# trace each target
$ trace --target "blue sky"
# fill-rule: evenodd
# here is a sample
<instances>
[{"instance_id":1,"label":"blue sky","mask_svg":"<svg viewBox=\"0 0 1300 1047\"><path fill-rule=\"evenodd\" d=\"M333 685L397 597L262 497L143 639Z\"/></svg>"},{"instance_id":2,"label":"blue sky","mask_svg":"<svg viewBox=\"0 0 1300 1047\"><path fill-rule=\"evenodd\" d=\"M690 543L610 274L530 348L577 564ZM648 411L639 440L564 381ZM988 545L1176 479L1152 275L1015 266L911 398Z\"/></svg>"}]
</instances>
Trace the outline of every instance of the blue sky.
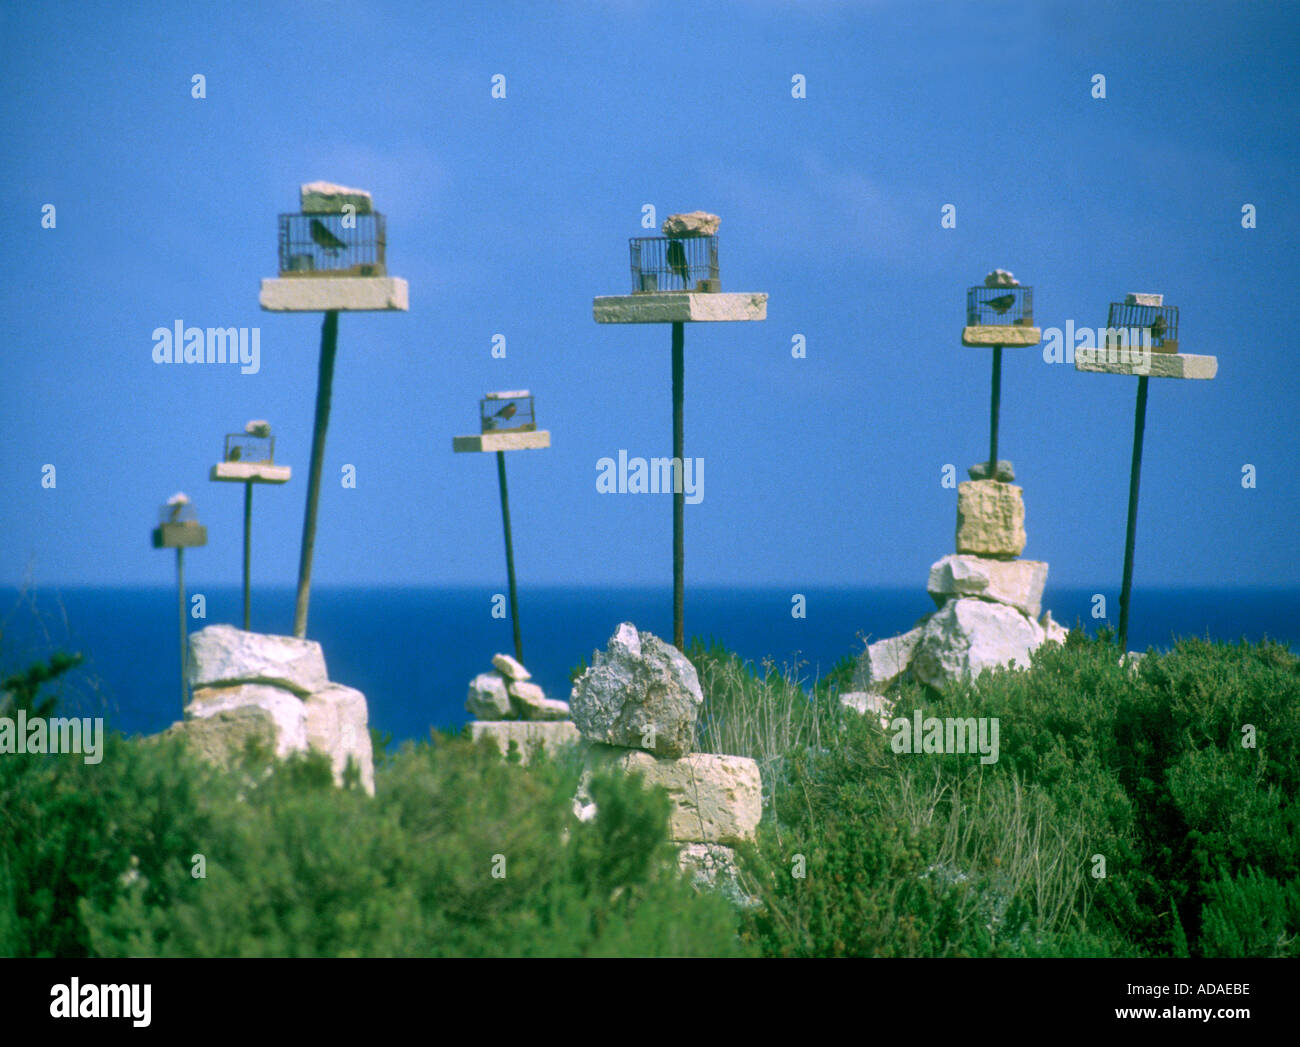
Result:
<instances>
[{"instance_id":1,"label":"blue sky","mask_svg":"<svg viewBox=\"0 0 1300 1047\"><path fill-rule=\"evenodd\" d=\"M1039 326L1104 325L1108 303L1131 291L1160 291L1181 310L1181 348L1220 357L1215 382L1151 381L1135 585L1300 585L1296 519L1300 508L1296 67L1300 6L1290 4L652 2L460 5L315 3L5 5L0 16L0 135L8 210L0 301L0 584L170 584L174 563L148 544L159 504L178 489L193 497L210 541L186 561L192 585L237 583L240 565L241 491L206 480L225 433L266 417L295 480L255 497L254 583L289 584L297 575L321 317L261 312L258 280L276 273L276 214L297 209L299 183L321 178L370 189L388 222L388 271L410 280L409 314L343 314L315 562L317 584L498 584L504 572L493 457L451 454L452 435L473 432L483 391L529 387L554 446L508 456L519 582L585 585L670 582L671 497L597 493L600 457L671 454L669 328L595 325L591 298L629 290L627 237L641 234L641 209L718 212L723 289L770 294L766 322L686 327L686 454L705 459L704 499L686 510L687 584L923 586L929 564L952 551L956 492L940 485L945 463L964 470L986 453L989 352L960 346L965 288L999 265L1033 286ZM1026 490L1028 557L1050 561L1052 584L1118 589L1136 379L1082 374L1023 348L1005 351L1000 445ZM194 326L261 327L261 370L154 364L151 331L179 320ZM940 228L943 205L957 206L957 228ZM1257 207L1257 229L1241 228L1242 205ZM41 228L42 205L56 205L57 227ZM206 99L191 98L193 74L206 76ZM341 487L342 465L356 466L356 489ZM56 465L57 487L42 488L42 465ZM791 98L793 75L806 77L807 98ZM496 333L507 337L505 360L490 356ZM506 99L490 97L496 73L506 76ZM1091 97L1095 73L1106 76L1106 98ZM806 359L791 357L794 335L806 337Z\"/></svg>"}]
</instances>

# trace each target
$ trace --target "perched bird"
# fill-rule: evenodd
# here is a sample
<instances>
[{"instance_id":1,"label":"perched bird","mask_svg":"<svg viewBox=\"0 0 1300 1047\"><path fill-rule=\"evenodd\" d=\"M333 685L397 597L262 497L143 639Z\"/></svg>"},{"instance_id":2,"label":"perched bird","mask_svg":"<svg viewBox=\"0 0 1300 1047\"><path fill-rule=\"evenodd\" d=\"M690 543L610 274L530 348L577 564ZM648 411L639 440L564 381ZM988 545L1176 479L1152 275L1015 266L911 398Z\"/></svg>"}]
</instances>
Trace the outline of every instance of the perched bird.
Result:
<instances>
[{"instance_id":1,"label":"perched bird","mask_svg":"<svg viewBox=\"0 0 1300 1047\"><path fill-rule=\"evenodd\" d=\"M1162 340L1166 330L1165 322L1163 316L1157 316L1154 321L1150 326L1152 339L1156 341Z\"/></svg>"},{"instance_id":2,"label":"perched bird","mask_svg":"<svg viewBox=\"0 0 1300 1047\"><path fill-rule=\"evenodd\" d=\"M689 288L689 281L690 269L684 248L681 242L677 240L671 240L667 248L666 260L673 273L682 279L684 287Z\"/></svg>"},{"instance_id":3,"label":"perched bird","mask_svg":"<svg viewBox=\"0 0 1300 1047\"><path fill-rule=\"evenodd\" d=\"M348 245L338 238L318 219L313 218L310 222L310 230L313 241L319 246L332 253L346 247Z\"/></svg>"},{"instance_id":4,"label":"perched bird","mask_svg":"<svg viewBox=\"0 0 1300 1047\"><path fill-rule=\"evenodd\" d=\"M1015 294L1007 294L995 298L986 300L985 304L992 308L999 315L1003 315L1011 308L1015 301Z\"/></svg>"},{"instance_id":5,"label":"perched bird","mask_svg":"<svg viewBox=\"0 0 1300 1047\"><path fill-rule=\"evenodd\" d=\"M183 511L189 503L188 497L182 492L178 492L168 499L167 505L170 509L168 522L173 523L178 522Z\"/></svg>"},{"instance_id":6,"label":"perched bird","mask_svg":"<svg viewBox=\"0 0 1300 1047\"><path fill-rule=\"evenodd\" d=\"M234 445L227 454L227 461L235 462L240 460L242 453L240 445Z\"/></svg>"},{"instance_id":7,"label":"perched bird","mask_svg":"<svg viewBox=\"0 0 1300 1047\"><path fill-rule=\"evenodd\" d=\"M508 420L514 416L517 412L517 403L510 401L491 416L489 416L484 420L488 429L496 429L499 424L499 420L503 421Z\"/></svg>"}]
</instances>

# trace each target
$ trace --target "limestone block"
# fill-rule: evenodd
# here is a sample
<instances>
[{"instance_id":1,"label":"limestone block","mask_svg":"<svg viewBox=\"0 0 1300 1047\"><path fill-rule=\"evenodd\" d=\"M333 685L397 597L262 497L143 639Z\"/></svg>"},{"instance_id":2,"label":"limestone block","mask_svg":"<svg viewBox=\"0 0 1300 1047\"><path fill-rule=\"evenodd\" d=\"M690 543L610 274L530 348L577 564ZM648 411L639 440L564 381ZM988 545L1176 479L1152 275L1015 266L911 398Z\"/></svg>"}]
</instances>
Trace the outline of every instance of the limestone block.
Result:
<instances>
[{"instance_id":1,"label":"limestone block","mask_svg":"<svg viewBox=\"0 0 1300 1047\"><path fill-rule=\"evenodd\" d=\"M479 674L471 681L466 706L467 711L477 719L488 720L500 720L509 718L514 714L507 688L507 681L496 671Z\"/></svg>"},{"instance_id":2,"label":"limestone block","mask_svg":"<svg viewBox=\"0 0 1300 1047\"><path fill-rule=\"evenodd\" d=\"M956 552L995 557L1015 557L1022 554L1026 541L1022 488L992 480L965 481L958 485Z\"/></svg>"},{"instance_id":3,"label":"limestone block","mask_svg":"<svg viewBox=\"0 0 1300 1047\"><path fill-rule=\"evenodd\" d=\"M970 597L962 597L950 601L927 621L924 634L916 650L911 666L914 675L928 685L939 688L949 679L975 678L985 669L1014 662L1018 667L1027 668L1030 663L1030 653L1045 640L1044 630L1037 622L1011 607Z\"/></svg>"},{"instance_id":4,"label":"limestone block","mask_svg":"<svg viewBox=\"0 0 1300 1047\"><path fill-rule=\"evenodd\" d=\"M188 682L193 689L233 683L265 683L284 688L304 697L326 687L329 682L321 645L311 640L243 631L227 625L211 625L192 634L189 638Z\"/></svg>"},{"instance_id":5,"label":"limestone block","mask_svg":"<svg viewBox=\"0 0 1300 1047\"><path fill-rule=\"evenodd\" d=\"M365 695L356 689L337 684L331 684L324 689L311 695L305 700L307 745L329 756L336 783L341 784L349 758L353 759L358 770L361 786L372 796L375 790L372 746L368 725L368 710Z\"/></svg>"},{"instance_id":6,"label":"limestone block","mask_svg":"<svg viewBox=\"0 0 1300 1047\"><path fill-rule=\"evenodd\" d=\"M536 752L544 751L553 757L566 747L582 744L581 734L571 721L534 722L518 721L474 721L469 724L471 736L475 741L484 737L490 739L505 756L512 741L517 745L523 763L527 763Z\"/></svg>"},{"instance_id":7,"label":"limestone block","mask_svg":"<svg viewBox=\"0 0 1300 1047\"><path fill-rule=\"evenodd\" d=\"M1086 372L1167 378L1209 380L1217 376L1217 357L1210 355L1153 352L1148 355L1137 349L1112 348L1075 349L1075 370Z\"/></svg>"},{"instance_id":8,"label":"limestone block","mask_svg":"<svg viewBox=\"0 0 1300 1047\"><path fill-rule=\"evenodd\" d=\"M338 311L409 311L409 284L404 278L386 277L308 277L264 278L261 282L259 302L263 310L313 312Z\"/></svg>"},{"instance_id":9,"label":"limestone block","mask_svg":"<svg viewBox=\"0 0 1300 1047\"><path fill-rule=\"evenodd\" d=\"M509 680L524 681L531 679L531 675L524 666L508 654L498 653L493 656L492 661L494 668Z\"/></svg>"},{"instance_id":10,"label":"limestone block","mask_svg":"<svg viewBox=\"0 0 1300 1047\"><path fill-rule=\"evenodd\" d=\"M959 554L946 556L931 567L927 589L939 607L953 596L974 596L1009 605L1032 617L1037 617L1041 611L1041 602L1048 572L1048 563L1039 561L1025 560L1006 561Z\"/></svg>"},{"instance_id":11,"label":"limestone block","mask_svg":"<svg viewBox=\"0 0 1300 1047\"><path fill-rule=\"evenodd\" d=\"M768 295L764 293L717 292L707 293L678 292L661 292L630 295L596 297L593 302L593 318L599 323L725 322L765 320Z\"/></svg>"}]
</instances>

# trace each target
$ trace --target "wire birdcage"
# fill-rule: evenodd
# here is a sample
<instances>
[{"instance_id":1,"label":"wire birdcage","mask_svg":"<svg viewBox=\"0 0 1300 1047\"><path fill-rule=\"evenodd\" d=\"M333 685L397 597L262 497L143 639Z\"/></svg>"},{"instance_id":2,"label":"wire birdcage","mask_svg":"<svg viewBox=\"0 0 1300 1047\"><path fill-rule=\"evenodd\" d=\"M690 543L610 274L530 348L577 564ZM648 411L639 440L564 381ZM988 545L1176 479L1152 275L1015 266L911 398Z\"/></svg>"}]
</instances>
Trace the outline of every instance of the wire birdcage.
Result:
<instances>
[{"instance_id":1,"label":"wire birdcage","mask_svg":"<svg viewBox=\"0 0 1300 1047\"><path fill-rule=\"evenodd\" d=\"M1126 344L1133 347L1142 347L1146 336L1143 332L1149 332L1152 352L1178 353L1178 308L1171 306L1111 302L1109 308L1105 341L1107 346Z\"/></svg>"},{"instance_id":2,"label":"wire birdcage","mask_svg":"<svg viewBox=\"0 0 1300 1047\"><path fill-rule=\"evenodd\" d=\"M629 239L633 293L679 291L716 292L720 290L717 235L675 237L638 237Z\"/></svg>"},{"instance_id":3,"label":"wire birdcage","mask_svg":"<svg viewBox=\"0 0 1300 1047\"><path fill-rule=\"evenodd\" d=\"M281 277L386 276L385 250L386 242L384 216L376 211L362 214L322 213L280 214L279 219L279 268Z\"/></svg>"},{"instance_id":4,"label":"wire birdcage","mask_svg":"<svg viewBox=\"0 0 1300 1047\"><path fill-rule=\"evenodd\" d=\"M527 432L536 431L534 407L534 399L527 390L487 393L480 401L480 415L481 433Z\"/></svg>"},{"instance_id":5,"label":"wire birdcage","mask_svg":"<svg viewBox=\"0 0 1300 1047\"><path fill-rule=\"evenodd\" d=\"M1033 327L1032 286L996 286L992 287L980 285L968 288L966 300L967 326L1014 326Z\"/></svg>"},{"instance_id":6,"label":"wire birdcage","mask_svg":"<svg viewBox=\"0 0 1300 1047\"><path fill-rule=\"evenodd\" d=\"M274 435L258 436L246 432L226 433L224 440L223 462L241 462L257 464L274 464L274 449L275 439Z\"/></svg>"}]
</instances>

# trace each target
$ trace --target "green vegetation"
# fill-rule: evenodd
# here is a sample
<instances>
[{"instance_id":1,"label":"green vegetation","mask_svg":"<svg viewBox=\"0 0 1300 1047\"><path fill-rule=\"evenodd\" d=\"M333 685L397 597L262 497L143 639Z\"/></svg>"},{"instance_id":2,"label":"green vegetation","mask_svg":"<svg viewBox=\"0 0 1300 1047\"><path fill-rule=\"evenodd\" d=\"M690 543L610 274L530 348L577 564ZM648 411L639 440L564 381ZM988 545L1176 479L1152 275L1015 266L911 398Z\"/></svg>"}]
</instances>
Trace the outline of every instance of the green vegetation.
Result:
<instances>
[{"instance_id":1,"label":"green vegetation","mask_svg":"<svg viewBox=\"0 0 1300 1047\"><path fill-rule=\"evenodd\" d=\"M1028 672L999 671L937 694L907 683L894 695L900 714L998 718L1000 759L986 766L976 754L897 754L877 719L840 711L838 696L852 677L851 659L808 688L794 670L750 666L716 645L691 648L706 698L698 733L700 749L752 756L763 770L766 809L756 844L739 849L742 886L759 904L743 911L682 881L666 837L667 799L633 780L599 776L591 787L601 815L581 824L571 812L580 767L575 760L502 760L489 743L439 735L376 758L376 796L333 786L327 762L316 754L279 763L251 749L233 774L195 763L176 740L107 739L101 764L66 756L0 755L0 955L389 956L475 955L1300 956L1300 663L1283 645L1188 642L1123 668L1108 637L1072 636L1065 646L1045 645ZM28 709L58 665L5 682Z\"/></svg>"}]
</instances>

